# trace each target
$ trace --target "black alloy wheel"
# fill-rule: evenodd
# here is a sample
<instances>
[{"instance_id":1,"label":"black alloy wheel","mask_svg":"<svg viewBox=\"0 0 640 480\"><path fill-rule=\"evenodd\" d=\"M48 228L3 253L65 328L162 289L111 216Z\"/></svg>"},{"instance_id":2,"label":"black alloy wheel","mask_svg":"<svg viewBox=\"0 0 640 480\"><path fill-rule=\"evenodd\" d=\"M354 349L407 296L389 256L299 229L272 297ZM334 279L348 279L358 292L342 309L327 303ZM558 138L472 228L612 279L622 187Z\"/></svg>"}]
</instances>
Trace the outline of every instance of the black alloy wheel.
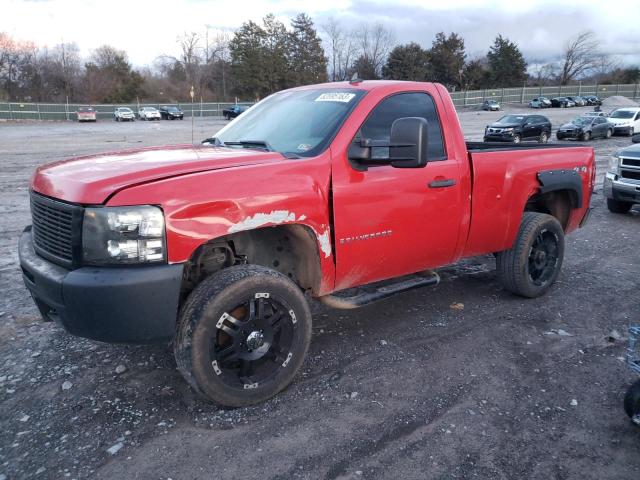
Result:
<instances>
[{"instance_id":1,"label":"black alloy wheel","mask_svg":"<svg viewBox=\"0 0 640 480\"><path fill-rule=\"evenodd\" d=\"M559 239L556 233L549 230L541 230L535 238L530 251L528 263L528 274L532 283L538 287L545 287L554 275L556 271L559 255Z\"/></svg>"}]
</instances>

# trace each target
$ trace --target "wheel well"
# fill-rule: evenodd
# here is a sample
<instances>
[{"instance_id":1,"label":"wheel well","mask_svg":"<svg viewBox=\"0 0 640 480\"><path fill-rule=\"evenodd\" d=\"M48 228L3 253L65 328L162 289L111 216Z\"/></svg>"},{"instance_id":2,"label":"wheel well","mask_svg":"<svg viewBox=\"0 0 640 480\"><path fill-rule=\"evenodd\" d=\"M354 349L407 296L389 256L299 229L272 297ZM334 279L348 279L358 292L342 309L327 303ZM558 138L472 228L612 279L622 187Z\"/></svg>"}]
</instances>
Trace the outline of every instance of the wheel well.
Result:
<instances>
[{"instance_id":1,"label":"wheel well","mask_svg":"<svg viewBox=\"0 0 640 480\"><path fill-rule=\"evenodd\" d=\"M554 216L562 226L564 231L567 228L572 204L569 190L556 190L545 193L539 193L530 197L525 206L525 211L544 213Z\"/></svg>"},{"instance_id":2,"label":"wheel well","mask_svg":"<svg viewBox=\"0 0 640 480\"><path fill-rule=\"evenodd\" d=\"M321 280L320 260L315 233L308 227L296 224L290 224L235 233L206 242L197 248L185 266L185 271L182 289L183 299L201 281L210 274L227 267L242 263L259 265L276 270L291 279L303 290L311 290L314 294L319 291Z\"/></svg>"}]
</instances>

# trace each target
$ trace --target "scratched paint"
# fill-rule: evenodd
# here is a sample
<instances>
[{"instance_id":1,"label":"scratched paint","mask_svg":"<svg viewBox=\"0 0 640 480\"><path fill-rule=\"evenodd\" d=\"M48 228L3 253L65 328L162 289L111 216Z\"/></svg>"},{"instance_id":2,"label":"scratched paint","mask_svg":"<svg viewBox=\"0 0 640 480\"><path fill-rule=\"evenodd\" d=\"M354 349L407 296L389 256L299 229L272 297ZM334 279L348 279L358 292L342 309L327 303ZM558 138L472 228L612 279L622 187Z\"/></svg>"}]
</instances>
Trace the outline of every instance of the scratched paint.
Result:
<instances>
[{"instance_id":1,"label":"scratched paint","mask_svg":"<svg viewBox=\"0 0 640 480\"><path fill-rule=\"evenodd\" d=\"M322 234L317 236L318 240L320 244L320 247L326 259L330 256L332 251L331 246L329 228Z\"/></svg>"},{"instance_id":2,"label":"scratched paint","mask_svg":"<svg viewBox=\"0 0 640 480\"><path fill-rule=\"evenodd\" d=\"M231 225L228 230L228 233L233 233L257 228L271 224L278 224L294 222L296 221L296 214L287 210L275 210L268 213L257 213L237 223Z\"/></svg>"}]
</instances>

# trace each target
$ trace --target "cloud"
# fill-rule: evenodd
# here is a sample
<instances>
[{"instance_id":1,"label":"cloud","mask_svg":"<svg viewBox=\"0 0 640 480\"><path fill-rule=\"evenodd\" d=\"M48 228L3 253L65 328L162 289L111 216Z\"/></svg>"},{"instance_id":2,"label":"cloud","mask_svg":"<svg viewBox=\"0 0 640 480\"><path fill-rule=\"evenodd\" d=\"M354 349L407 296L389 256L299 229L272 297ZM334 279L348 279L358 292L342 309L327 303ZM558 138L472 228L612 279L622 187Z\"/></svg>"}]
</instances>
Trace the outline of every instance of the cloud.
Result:
<instances>
[{"instance_id":1,"label":"cloud","mask_svg":"<svg viewBox=\"0 0 640 480\"><path fill-rule=\"evenodd\" d=\"M272 13L285 22L300 11L306 11L319 26L331 16L352 27L364 22L380 21L393 29L398 43L416 41L426 47L430 46L436 33L454 31L463 36L470 57L484 55L498 32L518 43L528 61L550 61L557 58L568 38L585 29L594 30L601 42L601 50L607 54L620 56L626 64L640 64L640 30L638 26L640 4L639 0L619 0L610 6L599 0L584 0L566 5L552 0L532 0L528 2L510 2L502 0L403 0L391 1L369 0L326 0L322 2L302 3L297 0L238 0L231 2L224 0L109 0L3 0L3 13L0 17L0 29L17 38L51 46L64 41L78 43L84 55L105 43L127 51L132 62L137 65L151 64L156 57L162 54L177 55L177 37L185 31L205 32L206 27L234 29L249 19L258 21L268 13Z\"/></svg>"}]
</instances>

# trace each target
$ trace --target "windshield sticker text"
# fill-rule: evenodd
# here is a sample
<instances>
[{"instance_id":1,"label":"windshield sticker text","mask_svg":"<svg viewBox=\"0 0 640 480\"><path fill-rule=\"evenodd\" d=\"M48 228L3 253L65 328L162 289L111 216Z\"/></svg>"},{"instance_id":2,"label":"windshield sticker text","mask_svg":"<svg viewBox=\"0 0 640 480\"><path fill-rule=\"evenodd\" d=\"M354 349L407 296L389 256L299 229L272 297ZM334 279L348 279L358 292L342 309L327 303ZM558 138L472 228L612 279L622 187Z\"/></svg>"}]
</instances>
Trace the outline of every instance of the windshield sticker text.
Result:
<instances>
[{"instance_id":1,"label":"windshield sticker text","mask_svg":"<svg viewBox=\"0 0 640 480\"><path fill-rule=\"evenodd\" d=\"M332 92L330 93L324 93L315 99L316 102L338 102L347 103L351 101L356 95L354 93Z\"/></svg>"}]
</instances>

